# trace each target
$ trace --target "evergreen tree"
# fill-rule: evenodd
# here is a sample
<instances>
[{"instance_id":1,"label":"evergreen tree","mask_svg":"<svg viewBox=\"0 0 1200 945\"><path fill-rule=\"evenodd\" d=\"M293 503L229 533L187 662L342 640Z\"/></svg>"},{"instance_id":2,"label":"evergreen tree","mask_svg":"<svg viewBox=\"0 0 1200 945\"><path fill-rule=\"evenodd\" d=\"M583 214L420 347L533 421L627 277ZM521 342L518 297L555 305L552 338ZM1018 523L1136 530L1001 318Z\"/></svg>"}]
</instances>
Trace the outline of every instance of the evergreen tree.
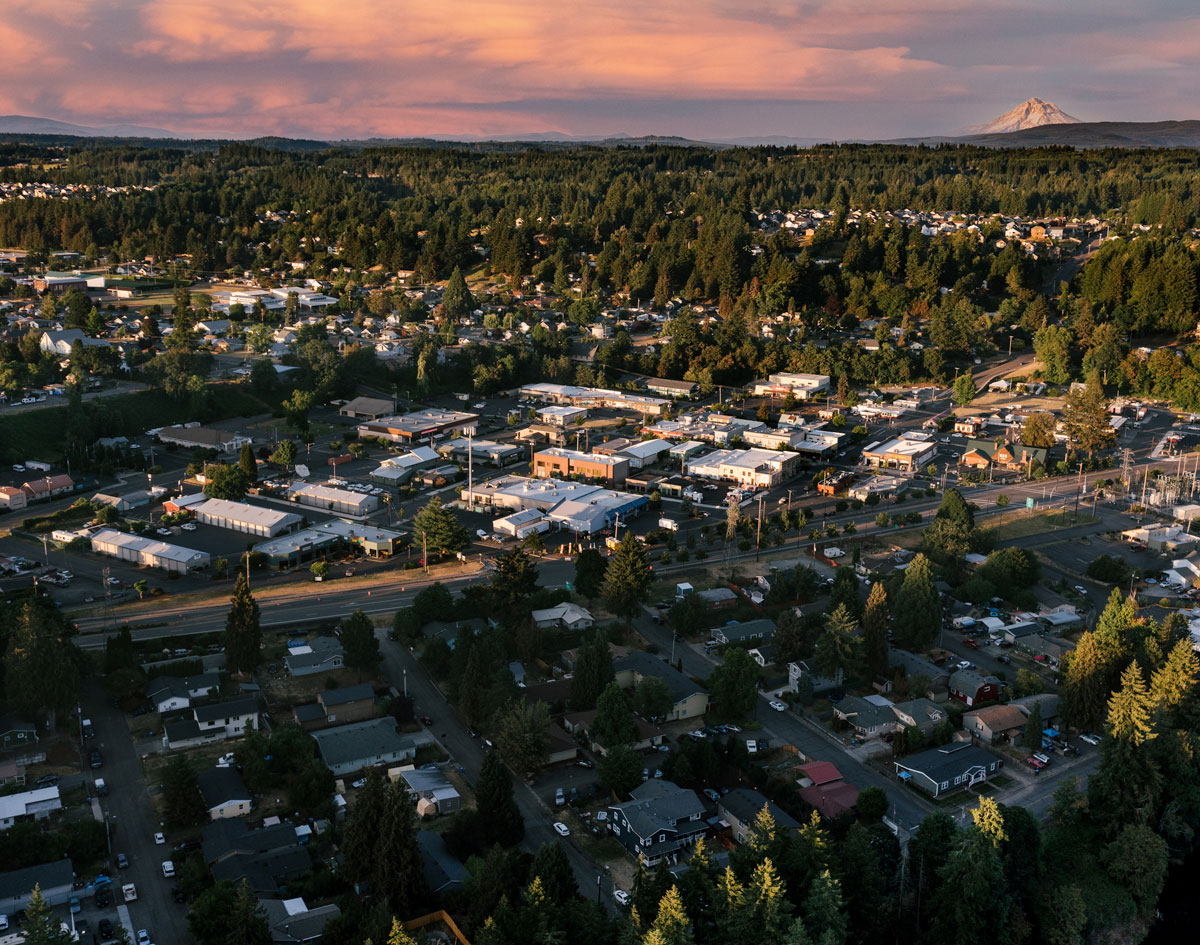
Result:
<instances>
[{"instance_id":1,"label":"evergreen tree","mask_svg":"<svg viewBox=\"0 0 1200 945\"><path fill-rule=\"evenodd\" d=\"M848 676L856 675L859 659L859 641L853 634L857 627L857 622L844 604L838 606L828 619L825 632L818 638L813 658L814 668L825 677L840 680Z\"/></svg>"},{"instance_id":2,"label":"evergreen tree","mask_svg":"<svg viewBox=\"0 0 1200 945\"><path fill-rule=\"evenodd\" d=\"M514 798L510 774L499 752L485 752L476 789L476 805L481 826L484 833L484 845L500 844L505 847L515 846L523 839L525 826L523 818Z\"/></svg>"},{"instance_id":3,"label":"evergreen tree","mask_svg":"<svg viewBox=\"0 0 1200 945\"><path fill-rule=\"evenodd\" d=\"M1093 730L1098 728L1104 716L1106 699L1108 694L1108 669L1095 633L1088 631L1081 636L1074 651L1066 659L1060 693L1062 703L1061 708L1063 716L1070 726L1080 730Z\"/></svg>"},{"instance_id":4,"label":"evergreen tree","mask_svg":"<svg viewBox=\"0 0 1200 945\"><path fill-rule=\"evenodd\" d=\"M247 880L242 880L231 903L229 941L236 942L240 945L271 945L273 940L265 911L248 885Z\"/></svg>"},{"instance_id":5,"label":"evergreen tree","mask_svg":"<svg viewBox=\"0 0 1200 945\"><path fill-rule=\"evenodd\" d=\"M657 724L666 718L671 712L674 705L674 698L667 683L656 676L645 676L638 683L634 692L634 706L637 713L644 719Z\"/></svg>"},{"instance_id":6,"label":"evergreen tree","mask_svg":"<svg viewBox=\"0 0 1200 945\"><path fill-rule=\"evenodd\" d=\"M643 945L693 945L692 929L677 886L672 885L663 897L659 904L657 917L643 939Z\"/></svg>"},{"instance_id":7,"label":"evergreen tree","mask_svg":"<svg viewBox=\"0 0 1200 945\"><path fill-rule=\"evenodd\" d=\"M613 679L615 674L609 644L607 630L597 627L590 641L580 648L572 681L569 705L573 711L585 711L596 707L596 703L600 694Z\"/></svg>"},{"instance_id":8,"label":"evergreen tree","mask_svg":"<svg viewBox=\"0 0 1200 945\"><path fill-rule=\"evenodd\" d=\"M553 842L541 845L534 857L530 870L530 877L536 877L541 883L547 897L552 905L560 908L565 906L574 898L579 895L579 890L571 864L561 843Z\"/></svg>"},{"instance_id":9,"label":"evergreen tree","mask_svg":"<svg viewBox=\"0 0 1200 945\"><path fill-rule=\"evenodd\" d=\"M743 719L752 716L758 692L759 667L746 651L740 648L730 648L725 655L724 661L713 670L709 678L709 687L715 714L726 719Z\"/></svg>"},{"instance_id":10,"label":"evergreen tree","mask_svg":"<svg viewBox=\"0 0 1200 945\"><path fill-rule=\"evenodd\" d=\"M1032 751L1041 745L1042 732L1045 727L1041 709L1041 700L1033 702L1023 730L1023 745Z\"/></svg>"},{"instance_id":11,"label":"evergreen tree","mask_svg":"<svg viewBox=\"0 0 1200 945\"><path fill-rule=\"evenodd\" d=\"M520 775L530 778L546 761L549 746L547 731L550 724L550 713L547 705L540 701L531 704L520 697L512 701L501 718L499 728L495 737L496 746L509 766Z\"/></svg>"},{"instance_id":12,"label":"evergreen tree","mask_svg":"<svg viewBox=\"0 0 1200 945\"><path fill-rule=\"evenodd\" d=\"M347 875L353 882L368 883L371 877L378 848L378 832L386 812L388 803L388 788L384 775L375 767L368 771L365 785L359 789L346 824L344 839L342 846Z\"/></svg>"},{"instance_id":13,"label":"evergreen tree","mask_svg":"<svg viewBox=\"0 0 1200 945\"><path fill-rule=\"evenodd\" d=\"M895 615L893 623L896 640L907 648L916 650L935 642L942 627L942 613L939 593L935 585L931 563L925 555L919 553L911 562L905 573L904 580L896 596Z\"/></svg>"},{"instance_id":14,"label":"evergreen tree","mask_svg":"<svg viewBox=\"0 0 1200 945\"><path fill-rule=\"evenodd\" d=\"M200 791L195 773L185 757L181 755L173 755L164 768L161 783L162 794L164 803L164 815L167 823L172 826L193 826L206 817L207 809Z\"/></svg>"},{"instance_id":15,"label":"evergreen tree","mask_svg":"<svg viewBox=\"0 0 1200 945\"><path fill-rule=\"evenodd\" d=\"M413 518L413 528L414 544L422 540L430 555L442 554L458 552L467 546L469 539L467 531L443 504L439 498L433 497Z\"/></svg>"},{"instance_id":16,"label":"evergreen tree","mask_svg":"<svg viewBox=\"0 0 1200 945\"><path fill-rule=\"evenodd\" d=\"M643 765L643 758L630 743L612 745L597 762L597 775L600 783L617 798L625 798L640 782Z\"/></svg>"},{"instance_id":17,"label":"evergreen tree","mask_svg":"<svg viewBox=\"0 0 1200 945\"><path fill-rule=\"evenodd\" d=\"M887 635L890 623L890 615L886 591L882 582L874 582L862 616L864 657L867 674L870 678L886 675L889 667L888 639Z\"/></svg>"},{"instance_id":18,"label":"evergreen tree","mask_svg":"<svg viewBox=\"0 0 1200 945\"><path fill-rule=\"evenodd\" d=\"M465 317L475 308L475 302L463 276L460 268L456 266L444 290L442 300L442 311L445 316L455 319Z\"/></svg>"},{"instance_id":19,"label":"evergreen tree","mask_svg":"<svg viewBox=\"0 0 1200 945\"><path fill-rule=\"evenodd\" d=\"M945 941L987 943L1000 943L1009 910L1009 897L1000 856L1000 845L1004 838L1002 817L995 802L989 798L982 798L979 807L971 811L975 826L966 832L940 871L944 884L937 919L941 939Z\"/></svg>"},{"instance_id":20,"label":"evergreen tree","mask_svg":"<svg viewBox=\"0 0 1200 945\"><path fill-rule=\"evenodd\" d=\"M342 623L342 639L345 666L358 671L360 681L364 673L374 673L383 661L379 641L375 634L375 629L369 617L361 609L357 609Z\"/></svg>"},{"instance_id":21,"label":"evergreen tree","mask_svg":"<svg viewBox=\"0 0 1200 945\"><path fill-rule=\"evenodd\" d=\"M238 573L226 622L225 639L226 663L231 673L252 673L260 661L262 634L260 624L260 608L250 591L249 585L244 573Z\"/></svg>"},{"instance_id":22,"label":"evergreen tree","mask_svg":"<svg viewBox=\"0 0 1200 945\"><path fill-rule=\"evenodd\" d=\"M39 721L44 720L50 730L54 729L58 712L74 705L78 695L80 661L78 651L71 641L64 619L47 595L28 600L18 606L14 627L4 620L7 639L3 662L6 696L9 704ZM11 618L11 611L3 616Z\"/></svg>"},{"instance_id":23,"label":"evergreen tree","mask_svg":"<svg viewBox=\"0 0 1200 945\"><path fill-rule=\"evenodd\" d=\"M1115 436L1115 430L1109 425L1107 409L1098 371L1092 370L1083 389L1072 390L1067 394L1061 416L1062 428L1067 437L1072 453L1081 449L1086 450L1090 458L1095 451L1109 444Z\"/></svg>"},{"instance_id":24,"label":"evergreen tree","mask_svg":"<svg viewBox=\"0 0 1200 945\"><path fill-rule=\"evenodd\" d=\"M257 464L253 452L252 445L248 442L242 445L239 454L239 467L249 483L253 483L257 482Z\"/></svg>"},{"instance_id":25,"label":"evergreen tree","mask_svg":"<svg viewBox=\"0 0 1200 945\"><path fill-rule=\"evenodd\" d=\"M810 937L814 945L845 945L847 934L847 923L844 911L840 884L826 868L813 879L801 908L804 928L813 930Z\"/></svg>"},{"instance_id":26,"label":"evergreen tree","mask_svg":"<svg viewBox=\"0 0 1200 945\"><path fill-rule=\"evenodd\" d=\"M974 513L957 488L947 488L944 493L935 516L936 519L944 519L962 527L968 534L974 527Z\"/></svg>"},{"instance_id":27,"label":"evergreen tree","mask_svg":"<svg viewBox=\"0 0 1200 945\"><path fill-rule=\"evenodd\" d=\"M633 615L647 598L652 576L644 550L631 531L627 530L625 536L610 559L606 571L603 592L605 603L612 612L626 621L627 626L631 625Z\"/></svg>"},{"instance_id":28,"label":"evergreen tree","mask_svg":"<svg viewBox=\"0 0 1200 945\"><path fill-rule=\"evenodd\" d=\"M1196 730L1197 681L1200 676L1200 659L1189 639L1181 639L1171 648L1164 663L1152 675L1150 686L1150 699L1159 729L1174 726Z\"/></svg>"},{"instance_id":29,"label":"evergreen tree","mask_svg":"<svg viewBox=\"0 0 1200 945\"><path fill-rule=\"evenodd\" d=\"M596 715L591 727L591 733L594 738L606 747L635 742L638 735L638 727L630 706L628 697L616 682L612 681L608 683L598 698L596 704Z\"/></svg>"},{"instance_id":30,"label":"evergreen tree","mask_svg":"<svg viewBox=\"0 0 1200 945\"><path fill-rule=\"evenodd\" d=\"M385 803L383 817L375 826L377 833L370 879L371 892L382 900L394 915L417 915L428 899L428 894L417 837L415 802L405 782L399 779L385 789Z\"/></svg>"},{"instance_id":31,"label":"evergreen tree","mask_svg":"<svg viewBox=\"0 0 1200 945\"><path fill-rule=\"evenodd\" d=\"M29 904L26 908L26 915L21 932L27 945L70 945L73 939L70 933L62 929L62 922L42 895L39 884L35 884Z\"/></svg>"},{"instance_id":32,"label":"evergreen tree","mask_svg":"<svg viewBox=\"0 0 1200 945\"><path fill-rule=\"evenodd\" d=\"M830 612L835 611L839 606L844 607L856 621L861 614L861 601L859 595L859 583L857 575L852 568L839 568L835 576L834 583L832 587L829 608Z\"/></svg>"},{"instance_id":33,"label":"evergreen tree","mask_svg":"<svg viewBox=\"0 0 1200 945\"><path fill-rule=\"evenodd\" d=\"M1122 673L1119 688L1109 700L1107 729L1113 739L1124 742L1136 748L1155 737L1150 718L1152 705L1140 667L1135 659Z\"/></svg>"},{"instance_id":34,"label":"evergreen tree","mask_svg":"<svg viewBox=\"0 0 1200 945\"><path fill-rule=\"evenodd\" d=\"M528 616L528 600L537 590L538 575L536 566L528 553L523 548L515 548L494 559L488 587L488 596L495 615L500 619L511 620L518 615Z\"/></svg>"},{"instance_id":35,"label":"evergreen tree","mask_svg":"<svg viewBox=\"0 0 1200 945\"><path fill-rule=\"evenodd\" d=\"M583 550L575 560L575 576L574 589L590 602L599 598L603 590L605 574L607 564L597 548L589 548Z\"/></svg>"}]
</instances>

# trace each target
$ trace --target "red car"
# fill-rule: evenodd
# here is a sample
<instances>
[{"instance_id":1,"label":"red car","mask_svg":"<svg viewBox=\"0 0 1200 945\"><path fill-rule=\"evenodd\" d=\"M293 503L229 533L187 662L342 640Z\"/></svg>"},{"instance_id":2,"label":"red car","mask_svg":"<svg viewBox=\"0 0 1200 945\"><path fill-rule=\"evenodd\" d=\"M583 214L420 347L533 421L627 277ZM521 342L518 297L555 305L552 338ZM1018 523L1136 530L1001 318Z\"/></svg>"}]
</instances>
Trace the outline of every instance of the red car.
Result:
<instances>
[{"instance_id":1,"label":"red car","mask_svg":"<svg viewBox=\"0 0 1200 945\"><path fill-rule=\"evenodd\" d=\"M973 639L969 638L965 638L961 641L964 645L974 649L979 649L979 644Z\"/></svg>"}]
</instances>

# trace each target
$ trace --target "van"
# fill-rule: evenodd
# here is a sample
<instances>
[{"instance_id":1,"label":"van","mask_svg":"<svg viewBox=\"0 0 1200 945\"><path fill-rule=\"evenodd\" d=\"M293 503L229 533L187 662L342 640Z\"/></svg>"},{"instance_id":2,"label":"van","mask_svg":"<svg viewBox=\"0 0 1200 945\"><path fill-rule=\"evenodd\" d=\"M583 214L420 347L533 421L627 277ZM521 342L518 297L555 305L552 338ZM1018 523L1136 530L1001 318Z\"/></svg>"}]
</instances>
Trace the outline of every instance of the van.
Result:
<instances>
[{"instance_id":1,"label":"van","mask_svg":"<svg viewBox=\"0 0 1200 945\"><path fill-rule=\"evenodd\" d=\"M95 792L97 797L103 797L108 795L108 789L105 780L102 778L97 778L95 782Z\"/></svg>"}]
</instances>

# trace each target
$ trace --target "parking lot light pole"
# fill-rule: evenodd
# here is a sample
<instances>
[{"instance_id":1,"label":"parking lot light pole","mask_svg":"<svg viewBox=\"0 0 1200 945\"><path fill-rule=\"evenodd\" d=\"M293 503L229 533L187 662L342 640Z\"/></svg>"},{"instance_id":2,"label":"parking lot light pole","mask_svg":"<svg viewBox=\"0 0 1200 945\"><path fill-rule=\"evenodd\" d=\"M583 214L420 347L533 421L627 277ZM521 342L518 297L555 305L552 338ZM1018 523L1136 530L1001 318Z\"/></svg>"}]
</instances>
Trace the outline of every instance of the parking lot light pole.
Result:
<instances>
[{"instance_id":1,"label":"parking lot light pole","mask_svg":"<svg viewBox=\"0 0 1200 945\"><path fill-rule=\"evenodd\" d=\"M596 878L597 900L598 906L601 902L601 874L597 874Z\"/></svg>"}]
</instances>

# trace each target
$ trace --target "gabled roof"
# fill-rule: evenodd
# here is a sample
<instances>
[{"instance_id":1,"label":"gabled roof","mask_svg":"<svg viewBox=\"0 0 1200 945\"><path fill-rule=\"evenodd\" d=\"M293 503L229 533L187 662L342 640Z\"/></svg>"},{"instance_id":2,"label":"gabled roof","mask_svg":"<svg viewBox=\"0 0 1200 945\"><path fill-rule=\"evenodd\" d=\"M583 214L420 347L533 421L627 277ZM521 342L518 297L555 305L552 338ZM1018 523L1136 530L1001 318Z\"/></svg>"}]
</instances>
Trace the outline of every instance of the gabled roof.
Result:
<instances>
[{"instance_id":1,"label":"gabled roof","mask_svg":"<svg viewBox=\"0 0 1200 945\"><path fill-rule=\"evenodd\" d=\"M894 762L898 767L923 774L936 782L947 780L977 765L987 768L997 759L983 748L963 742L959 742L926 750Z\"/></svg>"},{"instance_id":2,"label":"gabled roof","mask_svg":"<svg viewBox=\"0 0 1200 945\"><path fill-rule=\"evenodd\" d=\"M670 781L653 779L640 785L631 792L633 800L612 806L613 810L621 810L632 829L644 840L660 832L676 833L675 823L688 820L694 814L702 817L706 809L694 791L682 789Z\"/></svg>"},{"instance_id":3,"label":"gabled roof","mask_svg":"<svg viewBox=\"0 0 1200 945\"><path fill-rule=\"evenodd\" d=\"M250 696L243 696L234 699L198 706L193 709L194 717L197 723L212 722L221 719L257 714L258 710L256 697Z\"/></svg>"},{"instance_id":4,"label":"gabled roof","mask_svg":"<svg viewBox=\"0 0 1200 945\"><path fill-rule=\"evenodd\" d=\"M640 676L656 676L666 683L676 704L685 700L695 694L705 692L703 688L659 658L643 651L633 651L614 662L614 670L618 672L626 669L631 670Z\"/></svg>"},{"instance_id":5,"label":"gabled roof","mask_svg":"<svg viewBox=\"0 0 1200 945\"><path fill-rule=\"evenodd\" d=\"M965 693L975 693L985 685L990 683L994 685L999 682L996 678L991 676L985 677L974 671L966 669L956 671L950 678L949 685L952 690Z\"/></svg>"},{"instance_id":6,"label":"gabled roof","mask_svg":"<svg viewBox=\"0 0 1200 945\"><path fill-rule=\"evenodd\" d=\"M751 824L766 805L777 827L787 829L799 829L801 825L789 814L756 790L738 787L722 797L719 803L721 807L744 824Z\"/></svg>"},{"instance_id":7,"label":"gabled roof","mask_svg":"<svg viewBox=\"0 0 1200 945\"><path fill-rule=\"evenodd\" d=\"M237 769L230 766L215 766L197 774L197 782L202 796L208 809L219 807L231 801L243 800L248 801L252 800L251 794L245 785Z\"/></svg>"},{"instance_id":8,"label":"gabled roof","mask_svg":"<svg viewBox=\"0 0 1200 945\"><path fill-rule=\"evenodd\" d=\"M374 691L368 683L362 683L351 686L324 691L318 695L318 699L323 706L327 708L359 701L366 699L374 700Z\"/></svg>"},{"instance_id":9,"label":"gabled roof","mask_svg":"<svg viewBox=\"0 0 1200 945\"><path fill-rule=\"evenodd\" d=\"M974 716L978 718L993 731L1005 731L1023 727L1026 721L1026 715L1015 705L993 705L964 713L964 719L969 716Z\"/></svg>"}]
</instances>

